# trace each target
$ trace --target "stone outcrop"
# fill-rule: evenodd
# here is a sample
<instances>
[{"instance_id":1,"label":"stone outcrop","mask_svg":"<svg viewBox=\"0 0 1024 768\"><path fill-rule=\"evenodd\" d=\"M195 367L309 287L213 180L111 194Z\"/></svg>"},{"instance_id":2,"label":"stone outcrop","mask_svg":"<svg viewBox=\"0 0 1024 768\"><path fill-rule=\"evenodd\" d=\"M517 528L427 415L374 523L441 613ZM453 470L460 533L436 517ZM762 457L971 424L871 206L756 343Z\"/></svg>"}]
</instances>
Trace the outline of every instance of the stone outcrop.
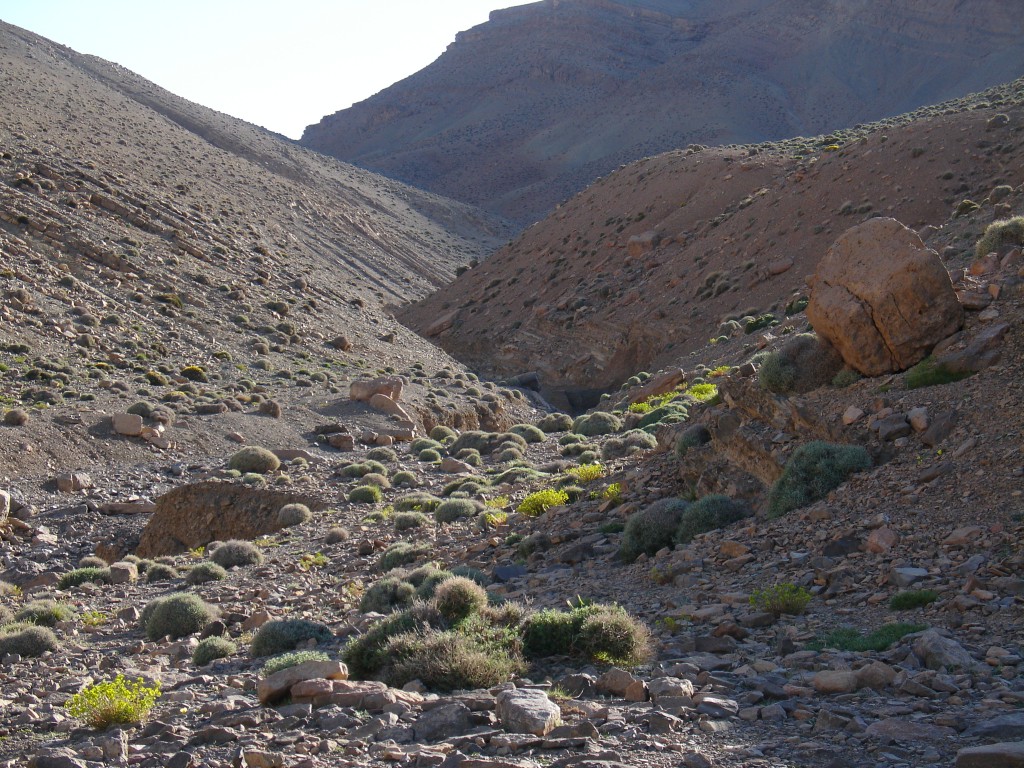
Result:
<instances>
[{"instance_id":1,"label":"stone outcrop","mask_svg":"<svg viewBox=\"0 0 1024 768\"><path fill-rule=\"evenodd\" d=\"M303 503L315 510L325 507L320 501L300 493L252 488L235 483L208 481L178 487L156 499L156 510L141 535L137 553L141 558L175 554L204 545L212 540L250 539L276 531L282 527L278 521L278 513L282 506L291 503Z\"/></svg>"},{"instance_id":2,"label":"stone outcrop","mask_svg":"<svg viewBox=\"0 0 1024 768\"><path fill-rule=\"evenodd\" d=\"M839 351L847 364L865 375L874 376L905 370L925 357L934 346L960 329L963 323L963 312L947 272L935 253L926 248L918 235L893 219L876 218L851 229L839 238L819 264L811 283L811 298L806 313L817 333L830 341Z\"/></svg>"}]
</instances>

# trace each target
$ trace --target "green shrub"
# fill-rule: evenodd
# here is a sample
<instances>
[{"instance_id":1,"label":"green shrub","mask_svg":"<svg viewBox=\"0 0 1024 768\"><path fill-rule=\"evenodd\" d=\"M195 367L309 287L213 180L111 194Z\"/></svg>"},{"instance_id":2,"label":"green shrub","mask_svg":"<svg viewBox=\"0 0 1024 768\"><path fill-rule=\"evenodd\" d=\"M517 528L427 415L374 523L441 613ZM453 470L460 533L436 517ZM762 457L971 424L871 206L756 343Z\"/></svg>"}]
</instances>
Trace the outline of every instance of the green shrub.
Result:
<instances>
[{"instance_id":1,"label":"green shrub","mask_svg":"<svg viewBox=\"0 0 1024 768\"><path fill-rule=\"evenodd\" d=\"M462 576L453 576L437 585L433 598L434 605L443 618L453 624L460 622L473 614L479 613L488 603L488 596L486 590L473 580Z\"/></svg>"},{"instance_id":2,"label":"green shrub","mask_svg":"<svg viewBox=\"0 0 1024 768\"><path fill-rule=\"evenodd\" d=\"M745 334L749 335L760 329L773 326L779 324L774 315L770 313L766 313L755 317L743 318L747 321L743 323L743 329Z\"/></svg>"},{"instance_id":3,"label":"green shrub","mask_svg":"<svg viewBox=\"0 0 1024 768\"><path fill-rule=\"evenodd\" d=\"M936 601L939 596L937 592L933 590L914 590L901 592L894 594L889 603L889 608L894 611L909 610L924 607Z\"/></svg>"},{"instance_id":4,"label":"green shrub","mask_svg":"<svg viewBox=\"0 0 1024 768\"><path fill-rule=\"evenodd\" d=\"M558 446L566 446L576 444L583 444L587 442L584 436L569 432L560 437L558 441Z\"/></svg>"},{"instance_id":5,"label":"green shrub","mask_svg":"<svg viewBox=\"0 0 1024 768\"><path fill-rule=\"evenodd\" d=\"M576 457L578 461L584 454L595 454L600 449L597 445L584 442L566 444L561 447L559 452L562 457Z\"/></svg>"},{"instance_id":6,"label":"green shrub","mask_svg":"<svg viewBox=\"0 0 1024 768\"><path fill-rule=\"evenodd\" d=\"M193 652L192 659L193 663L198 666L205 666L215 660L225 658L238 652L236 644L227 638L214 636L201 640Z\"/></svg>"},{"instance_id":7,"label":"green shrub","mask_svg":"<svg viewBox=\"0 0 1024 768\"><path fill-rule=\"evenodd\" d=\"M457 690L487 688L500 684L525 671L525 667L515 653L494 637L503 634L495 630L482 637L450 630L446 631L408 632L388 639L384 652L385 661L379 677L391 687L401 687L414 680L419 680L430 689L445 692Z\"/></svg>"},{"instance_id":8,"label":"green shrub","mask_svg":"<svg viewBox=\"0 0 1024 768\"><path fill-rule=\"evenodd\" d=\"M746 504L723 495L714 494L708 495L693 503L683 512L673 537L676 544L689 543L696 535L727 526L748 516L752 512Z\"/></svg>"},{"instance_id":9,"label":"green shrub","mask_svg":"<svg viewBox=\"0 0 1024 768\"><path fill-rule=\"evenodd\" d=\"M328 530L325 536L325 543L333 545L348 541L351 537L350 531L346 528L342 526L334 526Z\"/></svg>"},{"instance_id":10,"label":"green shrub","mask_svg":"<svg viewBox=\"0 0 1024 768\"><path fill-rule=\"evenodd\" d=\"M104 559L94 555L90 555L80 558L78 565L79 568L107 568L108 564Z\"/></svg>"},{"instance_id":11,"label":"green shrub","mask_svg":"<svg viewBox=\"0 0 1024 768\"><path fill-rule=\"evenodd\" d=\"M545 438L545 432L536 426L529 424L517 424L510 428L509 432L517 435L525 440L529 444L534 444L544 442Z\"/></svg>"},{"instance_id":12,"label":"green shrub","mask_svg":"<svg viewBox=\"0 0 1024 768\"><path fill-rule=\"evenodd\" d=\"M674 536L683 514L689 505L685 500L677 498L665 498L657 501L630 516L624 527L620 556L627 563L632 562L642 554L652 555L662 549L673 545Z\"/></svg>"},{"instance_id":13,"label":"green shrub","mask_svg":"<svg viewBox=\"0 0 1024 768\"><path fill-rule=\"evenodd\" d=\"M0 626L0 657L10 654L17 654L25 658L33 658L41 656L48 652L54 652L59 649L60 643L56 636L48 627L21 623L16 623Z\"/></svg>"},{"instance_id":14,"label":"green shrub","mask_svg":"<svg viewBox=\"0 0 1024 768\"><path fill-rule=\"evenodd\" d=\"M524 455L518 448L510 447L499 451L494 454L495 461L499 463L507 463L519 461L524 458Z\"/></svg>"},{"instance_id":15,"label":"green shrub","mask_svg":"<svg viewBox=\"0 0 1024 768\"><path fill-rule=\"evenodd\" d=\"M603 459L607 461L635 454L644 450L650 450L657 447L657 439L652 435L641 430L632 430L625 433L620 437L611 438L606 441L602 447L601 454Z\"/></svg>"},{"instance_id":16,"label":"green shrub","mask_svg":"<svg viewBox=\"0 0 1024 768\"><path fill-rule=\"evenodd\" d=\"M429 512L433 511L442 503L443 499L426 492L416 492L399 497L394 503L395 511L418 511Z\"/></svg>"},{"instance_id":17,"label":"green shrub","mask_svg":"<svg viewBox=\"0 0 1024 768\"><path fill-rule=\"evenodd\" d=\"M132 724L144 721L152 709L160 693L160 684L157 680L151 685L147 685L141 677L133 683L128 683L120 673L113 681L99 682L88 686L68 699L64 706L70 715L96 729L103 729L116 724Z\"/></svg>"},{"instance_id":18,"label":"green shrub","mask_svg":"<svg viewBox=\"0 0 1024 768\"><path fill-rule=\"evenodd\" d=\"M859 381L862 377L860 373L849 367L845 367L832 378L831 385L836 388L846 388Z\"/></svg>"},{"instance_id":19,"label":"green shrub","mask_svg":"<svg viewBox=\"0 0 1024 768\"><path fill-rule=\"evenodd\" d=\"M650 657L650 634L644 626L617 605L588 604L579 606L569 611L544 610L527 617L522 626L522 640L524 653L529 658L535 659L558 655L579 656L608 663L631 666L641 663Z\"/></svg>"},{"instance_id":20,"label":"green shrub","mask_svg":"<svg viewBox=\"0 0 1024 768\"><path fill-rule=\"evenodd\" d=\"M250 649L251 656L255 658L275 655L294 650L298 644L313 640L319 643L324 643L333 640L334 636L330 629L324 624L303 619L281 619L268 621L258 629L253 639Z\"/></svg>"},{"instance_id":21,"label":"green shrub","mask_svg":"<svg viewBox=\"0 0 1024 768\"><path fill-rule=\"evenodd\" d=\"M269 659L263 666L260 672L263 677L268 677L275 673L306 662L326 662L332 660L327 653L320 651L304 650L287 652Z\"/></svg>"},{"instance_id":22,"label":"green shrub","mask_svg":"<svg viewBox=\"0 0 1024 768\"><path fill-rule=\"evenodd\" d=\"M906 635L922 631L928 628L925 624L893 623L884 625L878 629L866 635L861 634L857 629L849 627L843 627L833 631L821 639L807 645L810 649L820 650L827 648L833 648L840 651L864 653L869 651L882 652Z\"/></svg>"},{"instance_id":23,"label":"green shrub","mask_svg":"<svg viewBox=\"0 0 1024 768\"><path fill-rule=\"evenodd\" d=\"M553 507L568 504L568 496L563 490L545 489L529 494L517 507L517 512L532 517L536 517L546 512Z\"/></svg>"},{"instance_id":24,"label":"green shrub","mask_svg":"<svg viewBox=\"0 0 1024 768\"><path fill-rule=\"evenodd\" d=\"M691 448L706 444L711 441L711 435L708 429L703 425L698 424L687 428L678 438L675 445L675 453L678 458L682 459Z\"/></svg>"},{"instance_id":25,"label":"green shrub","mask_svg":"<svg viewBox=\"0 0 1024 768\"><path fill-rule=\"evenodd\" d=\"M167 581L175 579L179 576L177 569L174 566L163 563L155 562L146 570L146 577L147 583L153 583L161 581Z\"/></svg>"},{"instance_id":26,"label":"green shrub","mask_svg":"<svg viewBox=\"0 0 1024 768\"><path fill-rule=\"evenodd\" d=\"M931 356L928 356L908 370L904 376L905 387L910 390L928 386L942 385L962 380L973 375L974 371L952 371Z\"/></svg>"},{"instance_id":27,"label":"green shrub","mask_svg":"<svg viewBox=\"0 0 1024 768\"><path fill-rule=\"evenodd\" d=\"M438 586L445 581L454 577L455 573L435 567L431 564L414 570L406 577L407 581L416 587L416 600L432 600Z\"/></svg>"},{"instance_id":28,"label":"green shrub","mask_svg":"<svg viewBox=\"0 0 1024 768\"><path fill-rule=\"evenodd\" d=\"M225 542L212 551L209 555L210 560L224 568L230 568L236 566L257 565L262 563L263 557L259 549L251 542L243 540L232 539Z\"/></svg>"},{"instance_id":29,"label":"green shrub","mask_svg":"<svg viewBox=\"0 0 1024 768\"><path fill-rule=\"evenodd\" d=\"M313 519L313 514L309 507L304 504L298 503L285 504L279 511L277 520L279 525L286 527L293 527L307 522Z\"/></svg>"},{"instance_id":30,"label":"green shrub","mask_svg":"<svg viewBox=\"0 0 1024 768\"><path fill-rule=\"evenodd\" d=\"M685 401L674 401L653 409L644 415L636 426L642 430L660 425L665 425L683 422L688 418L688 410Z\"/></svg>"},{"instance_id":31,"label":"green shrub","mask_svg":"<svg viewBox=\"0 0 1024 768\"><path fill-rule=\"evenodd\" d=\"M108 566L102 567L89 566L77 568L62 575L59 580L57 585L58 589L65 590L82 584L88 582L103 584L109 584L111 579L111 572Z\"/></svg>"},{"instance_id":32,"label":"green shrub","mask_svg":"<svg viewBox=\"0 0 1024 768\"><path fill-rule=\"evenodd\" d=\"M1003 245L1024 245L1024 217L1017 216L1010 219L995 221L987 227L983 235L976 244L975 251L976 258L982 258L993 252L997 252Z\"/></svg>"},{"instance_id":33,"label":"green shrub","mask_svg":"<svg viewBox=\"0 0 1024 768\"><path fill-rule=\"evenodd\" d=\"M495 486L503 484L513 484L529 480L537 480L548 476L546 474L529 467L515 466L494 475L491 479L491 484Z\"/></svg>"},{"instance_id":34,"label":"green shrub","mask_svg":"<svg viewBox=\"0 0 1024 768\"><path fill-rule=\"evenodd\" d=\"M482 464L482 458L479 452L475 449L467 448L459 451L455 456L455 458L466 463L472 467L480 467Z\"/></svg>"},{"instance_id":35,"label":"green shrub","mask_svg":"<svg viewBox=\"0 0 1024 768\"><path fill-rule=\"evenodd\" d=\"M371 450L367 453L367 459L379 462L397 462L397 454L393 449L386 447L378 447Z\"/></svg>"},{"instance_id":36,"label":"green shrub","mask_svg":"<svg viewBox=\"0 0 1024 768\"><path fill-rule=\"evenodd\" d=\"M411 563L430 552L430 547L423 543L415 544L405 541L399 541L389 546L381 556L378 562L378 568L382 571L387 572L397 567Z\"/></svg>"},{"instance_id":37,"label":"green shrub","mask_svg":"<svg viewBox=\"0 0 1024 768\"><path fill-rule=\"evenodd\" d=\"M582 465L570 468L566 470L566 475L581 483L588 483L601 478L605 476L605 468L600 464L595 463Z\"/></svg>"},{"instance_id":38,"label":"green shrub","mask_svg":"<svg viewBox=\"0 0 1024 768\"><path fill-rule=\"evenodd\" d=\"M350 676L355 679L366 679L377 675L386 660L385 648L390 638L407 632L424 631L432 625L439 626L441 619L435 608L425 603L416 603L408 609L394 614L375 623L363 634L350 640L342 650L342 660L348 665Z\"/></svg>"},{"instance_id":39,"label":"green shrub","mask_svg":"<svg viewBox=\"0 0 1024 768\"><path fill-rule=\"evenodd\" d=\"M410 451L415 454L418 454L425 450L431 450L440 451L444 449L444 445L440 442L432 439L424 438L417 438L410 443Z\"/></svg>"},{"instance_id":40,"label":"green shrub","mask_svg":"<svg viewBox=\"0 0 1024 768\"><path fill-rule=\"evenodd\" d=\"M241 449L231 456L228 462L228 468L244 473L250 473L265 474L272 471L276 471L280 466L280 461L277 456L267 449L257 446L246 446Z\"/></svg>"},{"instance_id":41,"label":"green shrub","mask_svg":"<svg viewBox=\"0 0 1024 768\"><path fill-rule=\"evenodd\" d=\"M408 607L413 601L416 595L416 588L410 583L395 576L387 575L377 581L364 592L359 608L361 612L392 613L395 609Z\"/></svg>"},{"instance_id":42,"label":"green shrub","mask_svg":"<svg viewBox=\"0 0 1024 768\"><path fill-rule=\"evenodd\" d=\"M226 569L215 563L207 561L198 563L191 568L185 578L186 583L192 585L196 585L225 579L227 575Z\"/></svg>"},{"instance_id":43,"label":"green shrub","mask_svg":"<svg viewBox=\"0 0 1024 768\"><path fill-rule=\"evenodd\" d=\"M437 463L441 461L441 456L440 452L434 449L424 449L418 453L417 458L418 461L426 463Z\"/></svg>"},{"instance_id":44,"label":"green shrub","mask_svg":"<svg viewBox=\"0 0 1024 768\"><path fill-rule=\"evenodd\" d=\"M611 664L626 666L633 666L646 662L650 657L650 634L646 627L617 606L603 606L602 609L588 616L580 627L576 642L576 646L581 654L588 658Z\"/></svg>"},{"instance_id":45,"label":"green shrub","mask_svg":"<svg viewBox=\"0 0 1024 768\"><path fill-rule=\"evenodd\" d=\"M180 593L154 599L144 609L140 622L149 640L156 641L167 636L177 639L201 631L215 617L215 610L194 593Z\"/></svg>"},{"instance_id":46,"label":"green shrub","mask_svg":"<svg viewBox=\"0 0 1024 768\"><path fill-rule=\"evenodd\" d=\"M351 478L361 478L365 475L373 472L373 468L366 463L353 463L341 468L338 472L342 477Z\"/></svg>"},{"instance_id":47,"label":"green shrub","mask_svg":"<svg viewBox=\"0 0 1024 768\"><path fill-rule=\"evenodd\" d=\"M832 345L815 334L799 334L786 341L778 351L769 353L763 358L758 373L759 384L763 389L780 394L792 392L803 393L829 384L844 366L842 358Z\"/></svg>"},{"instance_id":48,"label":"green shrub","mask_svg":"<svg viewBox=\"0 0 1024 768\"><path fill-rule=\"evenodd\" d=\"M396 487L404 487L413 488L418 485L417 477L413 472L407 471L400 471L395 473L391 479L392 485Z\"/></svg>"},{"instance_id":49,"label":"green shrub","mask_svg":"<svg viewBox=\"0 0 1024 768\"><path fill-rule=\"evenodd\" d=\"M768 499L768 513L770 517L778 517L819 500L847 480L850 475L868 469L873 465L867 450L860 446L833 444L820 441L813 441L797 448L787 463L782 475L772 486Z\"/></svg>"},{"instance_id":50,"label":"green shrub","mask_svg":"<svg viewBox=\"0 0 1024 768\"><path fill-rule=\"evenodd\" d=\"M15 614L15 621L47 627L54 627L58 623L71 621L77 618L77 614L75 610L66 604L50 600L36 600L27 604Z\"/></svg>"},{"instance_id":51,"label":"green shrub","mask_svg":"<svg viewBox=\"0 0 1024 768\"><path fill-rule=\"evenodd\" d=\"M448 446L448 452L452 455L457 455L461 450L472 449L483 455L491 453L496 443L494 434L476 430L468 430L459 435L457 439Z\"/></svg>"},{"instance_id":52,"label":"green shrub","mask_svg":"<svg viewBox=\"0 0 1024 768\"><path fill-rule=\"evenodd\" d=\"M349 493L348 500L352 503L364 503L369 504L381 502L383 496L381 489L374 485L363 485L355 488Z\"/></svg>"},{"instance_id":53,"label":"green shrub","mask_svg":"<svg viewBox=\"0 0 1024 768\"><path fill-rule=\"evenodd\" d=\"M575 433L589 437L615 433L621 429L622 425L621 420L613 414L600 411L578 417L573 423L571 429Z\"/></svg>"},{"instance_id":54,"label":"green shrub","mask_svg":"<svg viewBox=\"0 0 1024 768\"><path fill-rule=\"evenodd\" d=\"M394 515L393 522L396 531L400 532L415 528L423 527L429 524L429 518L421 512L412 511L410 512L401 512Z\"/></svg>"},{"instance_id":55,"label":"green shrub","mask_svg":"<svg viewBox=\"0 0 1024 768\"><path fill-rule=\"evenodd\" d=\"M437 425L429 432L429 438L442 444L455 440L457 436L456 432L450 428L442 425Z\"/></svg>"},{"instance_id":56,"label":"green shrub","mask_svg":"<svg viewBox=\"0 0 1024 768\"><path fill-rule=\"evenodd\" d=\"M771 613L777 617L784 614L793 615L799 615L803 613L811 598L811 593L804 588L790 583L781 583L762 589L755 589L749 599L751 605L757 610Z\"/></svg>"},{"instance_id":57,"label":"green shrub","mask_svg":"<svg viewBox=\"0 0 1024 768\"><path fill-rule=\"evenodd\" d=\"M434 513L435 519L440 523L449 523L458 519L471 517L475 515L482 509L482 505L477 502L467 499L454 498L445 501L438 505Z\"/></svg>"},{"instance_id":58,"label":"green shrub","mask_svg":"<svg viewBox=\"0 0 1024 768\"><path fill-rule=\"evenodd\" d=\"M382 490L389 489L391 486L389 481L385 475L374 473L368 473L362 477L363 484L376 486Z\"/></svg>"},{"instance_id":59,"label":"green shrub","mask_svg":"<svg viewBox=\"0 0 1024 768\"><path fill-rule=\"evenodd\" d=\"M568 414L562 413L550 413L540 419L537 423L537 427L542 431L546 433L565 432L572 429L573 419Z\"/></svg>"}]
</instances>

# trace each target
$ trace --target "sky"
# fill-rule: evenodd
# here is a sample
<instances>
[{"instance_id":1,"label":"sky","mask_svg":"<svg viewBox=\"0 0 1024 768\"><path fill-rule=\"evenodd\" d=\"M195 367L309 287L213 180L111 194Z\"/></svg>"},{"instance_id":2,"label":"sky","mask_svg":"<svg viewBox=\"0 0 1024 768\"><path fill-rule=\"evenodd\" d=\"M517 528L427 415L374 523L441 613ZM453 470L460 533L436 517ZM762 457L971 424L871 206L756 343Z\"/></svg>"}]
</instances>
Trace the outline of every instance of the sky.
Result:
<instances>
[{"instance_id":1,"label":"sky","mask_svg":"<svg viewBox=\"0 0 1024 768\"><path fill-rule=\"evenodd\" d=\"M141 0L0 0L0 19L85 53L116 62L180 96L296 139L307 125L376 93L432 63L461 32L487 20L490 10L522 4L528 0L292 0L283 3L266 0L176 0L172 3Z\"/></svg>"}]
</instances>

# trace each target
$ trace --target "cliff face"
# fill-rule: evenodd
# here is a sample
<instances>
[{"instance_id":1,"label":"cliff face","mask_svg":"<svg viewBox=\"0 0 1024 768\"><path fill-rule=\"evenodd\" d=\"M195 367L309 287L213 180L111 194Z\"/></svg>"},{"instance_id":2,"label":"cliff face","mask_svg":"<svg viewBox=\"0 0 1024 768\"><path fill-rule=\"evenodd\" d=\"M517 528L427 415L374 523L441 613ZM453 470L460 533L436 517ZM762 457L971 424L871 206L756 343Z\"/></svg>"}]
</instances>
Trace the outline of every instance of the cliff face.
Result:
<instances>
[{"instance_id":1,"label":"cliff face","mask_svg":"<svg viewBox=\"0 0 1024 768\"><path fill-rule=\"evenodd\" d=\"M624 162L693 143L728 144L814 134L899 113L1013 79L1024 66L1023 23L1014 0L786 0L760 0L664 2L660 0L549 0L493 13L489 22L462 33L443 55L430 66L369 99L307 128L302 144L427 189L480 206L524 225L538 219L559 202Z\"/></svg>"}]
</instances>

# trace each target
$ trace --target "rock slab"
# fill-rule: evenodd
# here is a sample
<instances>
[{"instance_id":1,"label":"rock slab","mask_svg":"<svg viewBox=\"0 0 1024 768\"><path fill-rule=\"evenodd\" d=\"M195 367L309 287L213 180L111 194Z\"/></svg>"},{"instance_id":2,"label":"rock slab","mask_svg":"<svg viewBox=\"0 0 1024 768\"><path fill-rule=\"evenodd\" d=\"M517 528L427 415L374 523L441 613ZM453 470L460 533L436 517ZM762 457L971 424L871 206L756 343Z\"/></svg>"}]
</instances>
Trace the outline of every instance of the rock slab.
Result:
<instances>
[{"instance_id":1,"label":"rock slab","mask_svg":"<svg viewBox=\"0 0 1024 768\"><path fill-rule=\"evenodd\" d=\"M560 710L542 691L529 689L502 690L496 697L496 714L505 730L512 733L522 733L545 736L561 723Z\"/></svg>"}]
</instances>

